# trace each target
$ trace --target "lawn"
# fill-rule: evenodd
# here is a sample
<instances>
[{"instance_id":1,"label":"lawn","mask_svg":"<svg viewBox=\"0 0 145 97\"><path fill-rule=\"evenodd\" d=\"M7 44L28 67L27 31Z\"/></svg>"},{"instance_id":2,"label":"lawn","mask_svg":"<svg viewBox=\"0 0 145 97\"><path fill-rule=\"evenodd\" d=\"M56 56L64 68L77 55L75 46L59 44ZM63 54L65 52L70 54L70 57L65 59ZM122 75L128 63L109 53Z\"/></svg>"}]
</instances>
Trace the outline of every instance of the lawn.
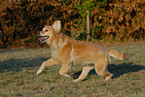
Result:
<instances>
[{"instance_id":1,"label":"lawn","mask_svg":"<svg viewBox=\"0 0 145 97\"><path fill-rule=\"evenodd\" d=\"M40 66L42 62L50 58L50 49L48 48L38 48L22 49L0 50L0 96L4 97L11 96L15 97L19 96L26 97L39 97L41 96L46 97L50 96L57 97L81 97L79 96L86 97L120 97L124 96L137 97L145 97L145 45L141 44L136 45L132 44L131 45L127 44L128 45L120 45L108 47L109 48L111 48L123 51L128 53L130 57L129 61L117 61L113 58L112 61L108 66L109 71L114 74L113 78L110 80L105 82L103 78L97 75L94 70L91 71L85 80L78 82L70 82L74 79L78 77L81 72L82 67L80 65L79 67L75 66L70 70L69 74L72 75L72 78L67 78L59 75L59 70L61 66L61 65L50 67L45 68L45 69L40 75L36 75L36 73Z\"/></svg>"}]
</instances>

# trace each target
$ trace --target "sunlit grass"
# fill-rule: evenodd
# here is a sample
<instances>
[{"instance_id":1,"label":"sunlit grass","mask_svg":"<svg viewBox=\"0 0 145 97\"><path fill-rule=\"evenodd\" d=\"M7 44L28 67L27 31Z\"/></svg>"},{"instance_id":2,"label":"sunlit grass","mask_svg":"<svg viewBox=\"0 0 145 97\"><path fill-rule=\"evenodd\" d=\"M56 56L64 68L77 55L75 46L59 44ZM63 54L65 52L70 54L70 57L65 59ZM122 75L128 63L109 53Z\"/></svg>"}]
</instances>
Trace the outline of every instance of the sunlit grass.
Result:
<instances>
[{"instance_id":1,"label":"sunlit grass","mask_svg":"<svg viewBox=\"0 0 145 97\"><path fill-rule=\"evenodd\" d=\"M128 96L141 97L145 96L145 58L144 60L145 54L145 45L140 45L136 46L132 45L130 46L115 46L111 47L111 48L126 52L130 55L130 60L128 61L117 61L113 59L111 63L108 67L110 72L115 74L113 78L114 79L108 80L110 81L105 82L103 77L97 76L97 75L94 70L91 71L86 79L83 81L75 83L71 82L74 78L78 77L81 72L81 66L75 66L71 69L69 74L73 76L73 78L67 78L62 76L58 73L61 66L61 65L56 66L52 67L47 67L40 75L36 76L36 73L42 62L50 58L50 49L48 48L31 49L11 50L0 50L0 96L21 96L25 97L26 96L30 97L36 96L34 97L47 96L45 97L51 96L62 97L66 96L68 97L73 96L77 97L84 96L91 96L95 97L99 96L108 97L118 96L116 97Z\"/></svg>"}]
</instances>

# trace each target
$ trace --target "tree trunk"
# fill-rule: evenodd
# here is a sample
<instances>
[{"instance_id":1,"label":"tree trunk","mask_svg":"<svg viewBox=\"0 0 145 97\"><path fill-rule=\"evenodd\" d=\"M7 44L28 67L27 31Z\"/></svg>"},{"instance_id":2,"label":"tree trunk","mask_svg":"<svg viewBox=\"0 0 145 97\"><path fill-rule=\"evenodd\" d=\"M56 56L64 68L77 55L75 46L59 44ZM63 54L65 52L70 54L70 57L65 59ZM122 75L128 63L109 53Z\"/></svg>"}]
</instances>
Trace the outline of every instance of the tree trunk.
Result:
<instances>
[{"instance_id":1,"label":"tree trunk","mask_svg":"<svg viewBox=\"0 0 145 97\"><path fill-rule=\"evenodd\" d=\"M89 14L89 10L87 10L87 17L86 15L87 23L87 41L89 41L90 37L90 27Z\"/></svg>"}]
</instances>

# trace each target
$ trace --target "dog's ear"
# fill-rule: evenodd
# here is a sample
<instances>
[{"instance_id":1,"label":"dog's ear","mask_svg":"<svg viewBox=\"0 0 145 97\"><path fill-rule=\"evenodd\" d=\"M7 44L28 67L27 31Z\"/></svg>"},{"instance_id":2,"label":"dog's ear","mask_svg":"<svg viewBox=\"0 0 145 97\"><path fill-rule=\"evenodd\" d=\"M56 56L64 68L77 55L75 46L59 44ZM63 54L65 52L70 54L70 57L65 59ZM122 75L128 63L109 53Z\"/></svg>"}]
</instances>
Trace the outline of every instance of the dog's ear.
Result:
<instances>
[{"instance_id":1,"label":"dog's ear","mask_svg":"<svg viewBox=\"0 0 145 97\"><path fill-rule=\"evenodd\" d=\"M53 27L55 31L59 33L61 29L61 21L59 20L57 21L55 21Z\"/></svg>"}]
</instances>

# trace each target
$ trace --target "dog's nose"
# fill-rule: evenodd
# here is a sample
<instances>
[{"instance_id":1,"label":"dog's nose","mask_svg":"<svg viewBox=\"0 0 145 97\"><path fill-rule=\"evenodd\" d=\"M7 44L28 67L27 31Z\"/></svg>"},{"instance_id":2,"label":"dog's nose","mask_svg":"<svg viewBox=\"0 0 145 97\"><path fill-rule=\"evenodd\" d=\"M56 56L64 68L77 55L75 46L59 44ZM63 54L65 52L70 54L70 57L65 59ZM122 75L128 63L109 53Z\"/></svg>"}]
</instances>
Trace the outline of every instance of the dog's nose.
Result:
<instances>
[{"instance_id":1,"label":"dog's nose","mask_svg":"<svg viewBox=\"0 0 145 97\"><path fill-rule=\"evenodd\" d=\"M37 34L38 37L40 35L40 31L38 31Z\"/></svg>"}]
</instances>

